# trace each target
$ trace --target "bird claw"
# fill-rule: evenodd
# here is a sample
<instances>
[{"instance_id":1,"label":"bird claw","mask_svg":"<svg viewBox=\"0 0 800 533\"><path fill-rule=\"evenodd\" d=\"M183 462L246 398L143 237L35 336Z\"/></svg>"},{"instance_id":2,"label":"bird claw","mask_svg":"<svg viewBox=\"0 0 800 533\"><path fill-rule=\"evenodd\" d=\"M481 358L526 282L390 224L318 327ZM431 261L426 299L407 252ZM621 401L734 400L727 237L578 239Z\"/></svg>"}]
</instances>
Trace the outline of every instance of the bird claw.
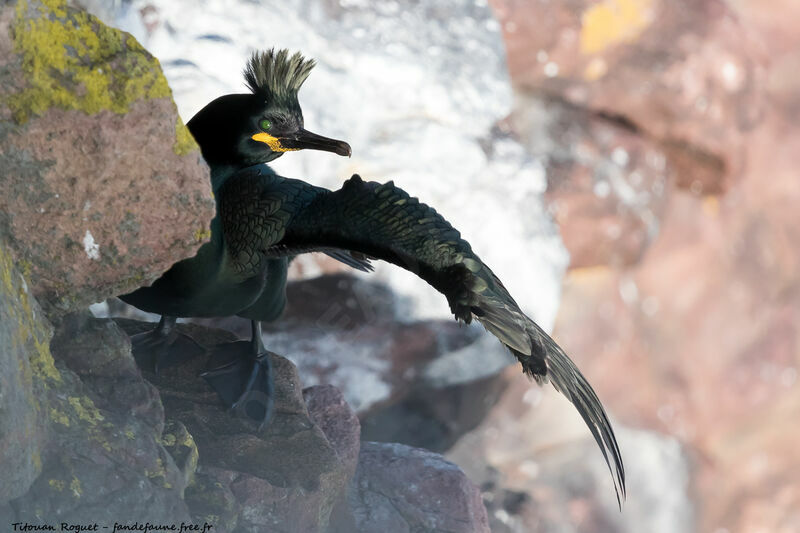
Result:
<instances>
[{"instance_id":1,"label":"bird claw","mask_svg":"<svg viewBox=\"0 0 800 533\"><path fill-rule=\"evenodd\" d=\"M206 350L196 341L186 334L173 330L169 334L165 334L157 328L131 336L132 353L139 367L157 374L163 369L175 366L203 354Z\"/></svg>"},{"instance_id":2,"label":"bird claw","mask_svg":"<svg viewBox=\"0 0 800 533\"><path fill-rule=\"evenodd\" d=\"M210 369L202 373L201 377L216 391L225 406L239 417L259 421L259 431L269 422L273 414L274 398L274 385L271 360L268 353L253 353L252 344L243 340L216 346L209 362Z\"/></svg>"}]
</instances>

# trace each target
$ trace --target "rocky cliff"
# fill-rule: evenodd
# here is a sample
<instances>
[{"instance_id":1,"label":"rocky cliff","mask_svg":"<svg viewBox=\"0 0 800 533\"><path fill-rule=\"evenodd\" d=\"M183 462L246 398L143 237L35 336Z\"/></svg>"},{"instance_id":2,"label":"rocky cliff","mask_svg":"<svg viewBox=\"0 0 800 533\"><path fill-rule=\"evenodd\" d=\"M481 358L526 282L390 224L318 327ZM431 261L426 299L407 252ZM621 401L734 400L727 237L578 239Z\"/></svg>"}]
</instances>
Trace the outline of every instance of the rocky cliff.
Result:
<instances>
[{"instance_id":1,"label":"rocky cliff","mask_svg":"<svg viewBox=\"0 0 800 533\"><path fill-rule=\"evenodd\" d=\"M487 516L479 492L459 468L435 453L390 443L361 443L360 421L338 390L328 384L303 388L295 365L273 353L277 389L275 421L261 430L226 413L198 375L204 360L156 375L143 375L131 358L129 334L151 326L132 320L94 318L86 306L153 280L178 259L191 255L208 237L213 208L207 170L177 111L159 64L131 35L108 27L90 14L59 1L20 0L0 6L0 365L0 523L4 531L17 521L37 526L140 524L211 524L216 532L405 531L488 531ZM201 343L211 344L232 338L231 333L198 325L185 325ZM442 353L433 334L420 344L423 354Z\"/></svg>"}]
</instances>

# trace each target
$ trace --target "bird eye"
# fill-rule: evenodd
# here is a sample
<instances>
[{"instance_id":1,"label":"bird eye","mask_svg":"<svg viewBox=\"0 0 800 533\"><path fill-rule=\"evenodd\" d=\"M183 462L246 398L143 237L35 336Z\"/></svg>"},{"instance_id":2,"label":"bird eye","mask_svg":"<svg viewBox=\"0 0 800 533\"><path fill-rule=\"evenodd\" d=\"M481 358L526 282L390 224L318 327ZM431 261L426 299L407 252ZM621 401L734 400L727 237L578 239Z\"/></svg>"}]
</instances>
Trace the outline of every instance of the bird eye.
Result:
<instances>
[{"instance_id":1,"label":"bird eye","mask_svg":"<svg viewBox=\"0 0 800 533\"><path fill-rule=\"evenodd\" d=\"M259 124L261 128L261 129L266 131L270 129L271 127L271 123L270 121L266 119L262 119Z\"/></svg>"}]
</instances>

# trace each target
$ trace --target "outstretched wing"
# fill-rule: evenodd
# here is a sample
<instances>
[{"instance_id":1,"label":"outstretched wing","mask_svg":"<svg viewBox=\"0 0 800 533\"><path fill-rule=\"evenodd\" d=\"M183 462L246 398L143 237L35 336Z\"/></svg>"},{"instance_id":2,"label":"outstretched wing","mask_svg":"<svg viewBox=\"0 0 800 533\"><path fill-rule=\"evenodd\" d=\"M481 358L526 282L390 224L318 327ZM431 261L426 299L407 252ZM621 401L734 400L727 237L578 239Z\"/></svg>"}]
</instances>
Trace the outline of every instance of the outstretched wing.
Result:
<instances>
[{"instance_id":1,"label":"outstretched wing","mask_svg":"<svg viewBox=\"0 0 800 533\"><path fill-rule=\"evenodd\" d=\"M324 249L348 250L390 262L417 274L445 296L456 318L468 323L474 318L506 345L521 363L524 372L541 383L548 380L572 402L588 426L603 454L612 475L619 500L625 498L625 474L620 452L613 430L601 403L586 379L559 346L536 324L524 314L497 277L473 252L470 246L451 225L432 208L420 202L389 182L385 184L363 181L356 174L337 191L329 191L295 180L290 180L271 175L256 179L238 177L229 181L222 189L221 207L222 220L235 220L231 227L242 228L248 236L225 233L234 256L247 265L258 259ZM257 240L248 235L259 235Z\"/></svg>"},{"instance_id":2,"label":"outstretched wing","mask_svg":"<svg viewBox=\"0 0 800 533\"><path fill-rule=\"evenodd\" d=\"M263 262L267 257L266 251L282 239L288 224L298 209L316 195L328 191L298 180L285 179L277 175L266 165L257 165L240 171L226 181L219 191L219 213L231 269L241 278L248 278L261 271ZM319 251L355 269L366 272L374 270L368 258L356 252L331 246L321 246L311 251ZM294 250L299 253L306 250Z\"/></svg>"}]
</instances>

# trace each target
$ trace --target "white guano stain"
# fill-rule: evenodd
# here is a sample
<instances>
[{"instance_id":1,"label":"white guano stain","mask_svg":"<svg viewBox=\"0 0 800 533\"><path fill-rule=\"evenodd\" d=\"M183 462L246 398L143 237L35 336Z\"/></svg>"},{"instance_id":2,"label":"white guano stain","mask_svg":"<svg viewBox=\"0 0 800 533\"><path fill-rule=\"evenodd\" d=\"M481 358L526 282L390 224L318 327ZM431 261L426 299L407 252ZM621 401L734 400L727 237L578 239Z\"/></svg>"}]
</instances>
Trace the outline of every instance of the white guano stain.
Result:
<instances>
[{"instance_id":1,"label":"white guano stain","mask_svg":"<svg viewBox=\"0 0 800 533\"><path fill-rule=\"evenodd\" d=\"M89 230L86 230L83 240L84 249L89 259L94 260L99 260L100 256L99 251L99 245L95 242L94 238Z\"/></svg>"}]
</instances>

